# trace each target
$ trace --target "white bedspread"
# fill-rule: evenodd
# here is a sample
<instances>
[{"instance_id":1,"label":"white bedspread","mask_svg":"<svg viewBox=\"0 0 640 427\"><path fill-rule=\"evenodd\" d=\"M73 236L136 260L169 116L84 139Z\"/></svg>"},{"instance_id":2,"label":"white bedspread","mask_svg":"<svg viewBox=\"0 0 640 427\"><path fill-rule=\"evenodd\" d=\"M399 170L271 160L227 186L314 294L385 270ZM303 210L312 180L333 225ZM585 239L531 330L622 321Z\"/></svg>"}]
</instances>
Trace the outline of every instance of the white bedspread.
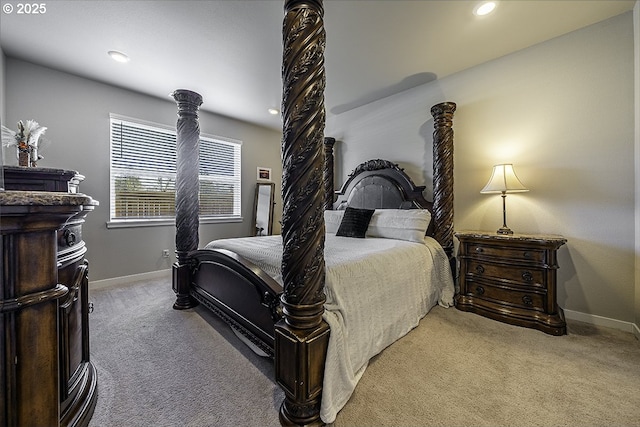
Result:
<instances>
[{"instance_id":1,"label":"white bedspread","mask_svg":"<svg viewBox=\"0 0 640 427\"><path fill-rule=\"evenodd\" d=\"M360 239L343 237L327 234L325 244L325 260L326 268L325 291L327 298L323 317L331 329L325 368L320 418L326 423L333 422L338 411L346 404L368 364L368 360L413 329L436 303L448 308L453 305L454 286L448 260L441 246L434 240L427 237L424 244L405 241L379 238ZM281 236L266 236L255 238L225 239L211 242L205 247L229 249L250 260L282 284L281 269L282 244Z\"/></svg>"}]
</instances>

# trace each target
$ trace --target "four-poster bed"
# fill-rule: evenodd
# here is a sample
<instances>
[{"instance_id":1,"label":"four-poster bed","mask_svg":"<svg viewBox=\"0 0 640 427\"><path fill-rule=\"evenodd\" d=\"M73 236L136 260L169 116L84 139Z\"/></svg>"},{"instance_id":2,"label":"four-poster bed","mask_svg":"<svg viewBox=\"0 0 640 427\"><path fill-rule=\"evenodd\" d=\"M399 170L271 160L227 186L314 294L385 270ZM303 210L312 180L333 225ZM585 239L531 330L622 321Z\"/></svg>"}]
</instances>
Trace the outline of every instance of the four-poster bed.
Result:
<instances>
[{"instance_id":1,"label":"four-poster bed","mask_svg":"<svg viewBox=\"0 0 640 427\"><path fill-rule=\"evenodd\" d=\"M201 302L268 355L275 357L276 380L286 393L280 412L282 425L321 425L320 408L327 357L331 332L325 311L325 279L332 253L325 253L325 241L333 241L325 231L325 210L352 208L429 210L431 221L428 233L439 245L433 250L444 253L445 265L453 259L453 143L452 119L456 104L443 102L430 109L434 119L434 202L427 202L422 195L423 187L417 187L401 168L385 160L373 160L362 163L352 172L333 203L333 138L324 138L324 55L325 37L322 19L323 9L321 0L286 0L283 30L283 133L282 146L283 168L282 194L283 198L282 236L253 238L265 241L278 239L280 244L279 277L275 279L256 263L232 250L210 247L198 250L198 215L197 198L198 132L197 110L203 99L194 92L180 90L173 93L178 105L178 171L176 189L176 251L178 259L173 268L173 288L177 295L175 309L187 309ZM439 289L425 296L419 316L424 315L448 290ZM331 293L328 303L335 303Z\"/></svg>"}]
</instances>

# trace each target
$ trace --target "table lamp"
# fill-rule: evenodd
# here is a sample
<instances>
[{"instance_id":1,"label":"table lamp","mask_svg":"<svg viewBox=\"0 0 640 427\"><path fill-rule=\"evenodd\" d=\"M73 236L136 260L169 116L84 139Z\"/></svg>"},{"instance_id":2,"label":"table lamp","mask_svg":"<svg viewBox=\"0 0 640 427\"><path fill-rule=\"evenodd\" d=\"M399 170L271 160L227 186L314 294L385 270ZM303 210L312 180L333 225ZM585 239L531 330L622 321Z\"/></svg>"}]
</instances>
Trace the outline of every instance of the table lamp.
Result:
<instances>
[{"instance_id":1,"label":"table lamp","mask_svg":"<svg viewBox=\"0 0 640 427\"><path fill-rule=\"evenodd\" d=\"M480 192L481 194L501 193L503 208L503 226L497 230L497 234L513 234L513 231L507 227L506 220L506 193L523 192L529 191L521 182L516 175L511 164L499 164L493 166L493 171L488 183L485 186Z\"/></svg>"}]
</instances>

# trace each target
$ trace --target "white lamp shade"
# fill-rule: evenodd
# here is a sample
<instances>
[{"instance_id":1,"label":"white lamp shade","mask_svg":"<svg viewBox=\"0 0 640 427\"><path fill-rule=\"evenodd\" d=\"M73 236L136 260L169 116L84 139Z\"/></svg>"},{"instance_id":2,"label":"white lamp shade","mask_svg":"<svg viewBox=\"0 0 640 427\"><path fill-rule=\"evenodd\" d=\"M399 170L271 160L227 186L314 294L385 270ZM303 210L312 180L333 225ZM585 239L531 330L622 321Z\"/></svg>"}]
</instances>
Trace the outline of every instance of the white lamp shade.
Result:
<instances>
[{"instance_id":1,"label":"white lamp shade","mask_svg":"<svg viewBox=\"0 0 640 427\"><path fill-rule=\"evenodd\" d=\"M516 175L513 169L513 164L500 164L494 166L491 176L488 183L485 186L479 193L500 193L525 192L529 191L521 182Z\"/></svg>"}]
</instances>

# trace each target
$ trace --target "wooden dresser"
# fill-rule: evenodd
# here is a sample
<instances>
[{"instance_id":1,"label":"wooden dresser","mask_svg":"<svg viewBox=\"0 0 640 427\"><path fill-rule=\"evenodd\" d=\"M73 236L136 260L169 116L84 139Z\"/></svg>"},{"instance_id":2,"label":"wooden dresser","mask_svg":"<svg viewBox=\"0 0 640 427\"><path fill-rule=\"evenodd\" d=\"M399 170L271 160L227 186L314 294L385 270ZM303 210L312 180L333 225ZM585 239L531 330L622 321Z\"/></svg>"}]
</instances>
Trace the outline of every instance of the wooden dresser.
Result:
<instances>
[{"instance_id":1,"label":"wooden dresser","mask_svg":"<svg viewBox=\"0 0 640 427\"><path fill-rule=\"evenodd\" d=\"M87 249L82 237L82 226L87 215L98 203L88 196L79 193L78 185L84 178L75 171L41 168L29 168L4 166L5 192L0 192L2 196L1 217L4 272L2 287L3 306L2 311L4 343L11 343L2 347L2 363L7 373L2 377L4 425L38 425L87 426L92 415L97 399L97 373L90 360L89 335L88 264L85 258ZM29 308L12 307L8 302L26 298L34 292L52 292L56 286L67 291L52 299L56 315L52 318L36 304L32 309L30 324L19 325ZM36 368L49 359L28 349L39 348L55 349L56 376L53 380L47 372L33 371L30 377L23 370ZM53 398L58 402L55 409L49 407L48 400ZM23 362L12 367L11 360L16 357ZM53 424L50 417L55 411L57 423ZM50 390L51 382L55 382L55 394ZM52 255L53 268L47 258ZM55 277L47 273L52 267ZM41 329L49 330L45 335Z\"/></svg>"},{"instance_id":2,"label":"wooden dresser","mask_svg":"<svg viewBox=\"0 0 640 427\"><path fill-rule=\"evenodd\" d=\"M461 310L473 312L505 323L537 329L552 335L566 335L566 324L563 311L557 304L556 292L557 250L567 241L563 237L555 235L527 235L521 234L501 235L494 233L475 231L463 231L454 233L460 243L458 254L460 265L459 285L460 289L455 299L456 307Z\"/></svg>"}]
</instances>

